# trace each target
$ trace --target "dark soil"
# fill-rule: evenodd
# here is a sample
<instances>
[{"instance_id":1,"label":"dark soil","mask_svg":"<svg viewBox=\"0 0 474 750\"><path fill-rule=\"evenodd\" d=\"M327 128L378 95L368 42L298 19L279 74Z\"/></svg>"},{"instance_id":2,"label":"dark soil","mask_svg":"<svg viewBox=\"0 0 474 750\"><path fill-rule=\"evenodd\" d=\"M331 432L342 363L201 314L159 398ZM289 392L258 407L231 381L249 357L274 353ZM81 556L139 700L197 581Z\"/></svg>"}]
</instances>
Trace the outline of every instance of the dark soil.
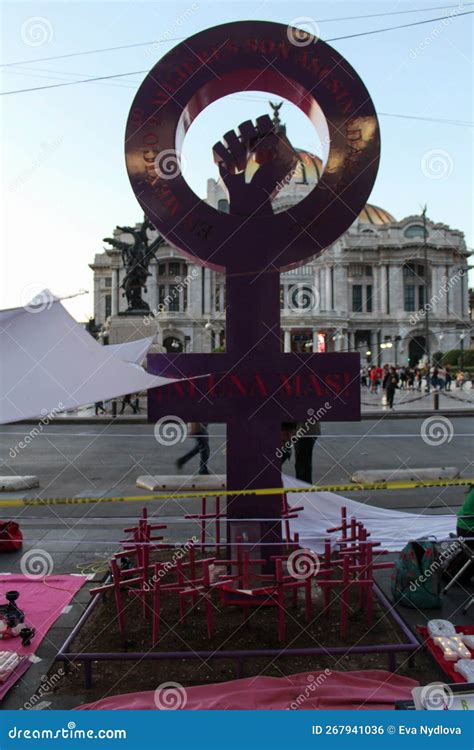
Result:
<instances>
[{"instance_id":1,"label":"dark soil","mask_svg":"<svg viewBox=\"0 0 474 750\"><path fill-rule=\"evenodd\" d=\"M151 646L151 618L144 620L140 601L134 597L127 601L126 624L127 644L123 643L118 629L114 599L110 596L99 604L70 649L76 652L148 652L153 650L161 652L181 651L185 654L201 651L217 652L224 650L241 651L251 649L282 649L278 640L276 608L260 606L250 609L248 621L244 622L242 609L236 606L221 606L216 593L214 600L215 635L211 641L207 636L204 602L188 603L189 611L184 622L180 622L176 596L167 595L162 608L160 640L154 650ZM91 701L110 695L154 689L163 682L173 681L185 686L229 681L244 676L266 675L279 677L302 672L328 669L340 671L375 669L388 669L387 655L379 653L342 655L246 658L240 674L236 658L225 658L114 662L94 662L93 667L93 686L88 692ZM319 591L315 589L313 600L313 620L307 624L302 600L294 610L289 599L287 605L287 639L283 648L305 648L403 643L406 639L390 615L374 596L374 625L368 628L364 613L359 609L354 595L349 616L348 638L342 639L339 631L340 607L336 598L329 613L324 611ZM416 656L416 666L408 667L408 653L397 654L397 673L426 683L440 678L437 666L421 647ZM83 692L84 676L82 668L69 671L56 686L55 693L73 695Z\"/></svg>"}]
</instances>

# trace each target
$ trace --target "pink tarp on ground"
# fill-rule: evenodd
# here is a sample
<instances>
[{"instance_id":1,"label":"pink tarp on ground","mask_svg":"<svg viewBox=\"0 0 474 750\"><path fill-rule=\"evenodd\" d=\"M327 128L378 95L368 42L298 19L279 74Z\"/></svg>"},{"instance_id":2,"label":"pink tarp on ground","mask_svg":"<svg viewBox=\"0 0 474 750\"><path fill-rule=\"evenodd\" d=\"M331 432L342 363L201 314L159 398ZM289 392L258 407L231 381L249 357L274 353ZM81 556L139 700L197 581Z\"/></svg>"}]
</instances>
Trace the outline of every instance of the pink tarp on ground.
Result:
<instances>
[{"instance_id":1,"label":"pink tarp on ground","mask_svg":"<svg viewBox=\"0 0 474 750\"><path fill-rule=\"evenodd\" d=\"M156 710L160 704L173 708L178 706L187 710L306 710L343 709L356 710L393 709L395 701L411 699L411 689L420 685L417 681L381 670L347 672L309 672L278 678L260 676L227 682L179 689L175 696L176 700L170 694L167 700L165 691L161 694L151 691L112 696L93 703L81 706L76 710Z\"/></svg>"},{"instance_id":2,"label":"pink tarp on ground","mask_svg":"<svg viewBox=\"0 0 474 750\"><path fill-rule=\"evenodd\" d=\"M7 591L16 590L20 592L20 596L17 602L18 606L26 615L25 624L36 628L36 634L29 646L22 646L20 638L0 639L0 650L7 651L14 651L20 654L30 655L35 652L48 631L87 579L83 576L61 575L50 576L45 579L32 579L23 575L16 575L0 574L0 602L5 602L4 596ZM32 663L26 659L4 684L0 684L0 701L7 692Z\"/></svg>"}]
</instances>

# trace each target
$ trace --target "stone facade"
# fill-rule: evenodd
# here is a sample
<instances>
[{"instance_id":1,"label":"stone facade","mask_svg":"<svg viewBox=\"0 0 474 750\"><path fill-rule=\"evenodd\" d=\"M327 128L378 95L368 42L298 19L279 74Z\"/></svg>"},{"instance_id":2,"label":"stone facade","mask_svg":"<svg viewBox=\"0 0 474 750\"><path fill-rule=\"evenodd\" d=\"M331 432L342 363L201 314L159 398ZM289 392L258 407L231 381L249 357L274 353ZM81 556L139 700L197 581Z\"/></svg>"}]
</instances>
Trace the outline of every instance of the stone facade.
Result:
<instances>
[{"instance_id":1,"label":"stone facade","mask_svg":"<svg viewBox=\"0 0 474 750\"><path fill-rule=\"evenodd\" d=\"M427 219L427 268L425 263L422 216L414 215L397 222L386 210L368 204L348 231L319 257L299 268L281 274L281 313L282 347L287 351L359 351L363 362L417 364L426 350L426 319L428 315L429 348L431 352L459 348L462 335L468 348L469 308L467 270L468 253L462 232ZM131 326L132 338L155 333L158 344L168 351L209 352L225 345L225 285L223 275L193 263L166 244L159 248L157 260L151 263L149 283L144 296L152 311L140 325ZM113 249L97 254L90 266L94 273L94 313L96 323L107 333L107 323L127 308L120 286L124 273L119 252ZM305 196L318 180L322 167L318 157L300 151L300 161L290 183L284 185L274 201L274 211L283 210ZM210 178L207 188L207 201L218 210L228 211L227 195L221 183ZM157 236L150 231L150 240Z\"/></svg>"}]
</instances>

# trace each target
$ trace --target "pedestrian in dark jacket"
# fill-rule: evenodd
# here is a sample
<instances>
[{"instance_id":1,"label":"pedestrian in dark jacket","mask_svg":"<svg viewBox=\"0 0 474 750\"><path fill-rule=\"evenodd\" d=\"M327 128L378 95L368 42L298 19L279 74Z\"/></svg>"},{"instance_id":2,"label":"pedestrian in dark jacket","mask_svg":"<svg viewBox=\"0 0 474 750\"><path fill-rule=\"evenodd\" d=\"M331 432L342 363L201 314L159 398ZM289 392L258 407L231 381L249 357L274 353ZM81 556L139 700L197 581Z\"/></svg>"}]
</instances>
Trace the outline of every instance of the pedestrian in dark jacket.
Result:
<instances>
[{"instance_id":1,"label":"pedestrian in dark jacket","mask_svg":"<svg viewBox=\"0 0 474 750\"><path fill-rule=\"evenodd\" d=\"M193 437L196 442L195 446L187 453L176 461L177 468L180 469L192 458L199 453L200 455L200 462L199 475L206 475L210 474L207 463L210 455L209 440L207 427L207 423L199 422L193 422L188 424L188 435Z\"/></svg>"},{"instance_id":2,"label":"pedestrian in dark jacket","mask_svg":"<svg viewBox=\"0 0 474 750\"><path fill-rule=\"evenodd\" d=\"M386 374L383 382L383 386L386 392L387 404L391 410L393 408L393 404L395 392L398 386L398 377L395 368L391 367Z\"/></svg>"}]
</instances>

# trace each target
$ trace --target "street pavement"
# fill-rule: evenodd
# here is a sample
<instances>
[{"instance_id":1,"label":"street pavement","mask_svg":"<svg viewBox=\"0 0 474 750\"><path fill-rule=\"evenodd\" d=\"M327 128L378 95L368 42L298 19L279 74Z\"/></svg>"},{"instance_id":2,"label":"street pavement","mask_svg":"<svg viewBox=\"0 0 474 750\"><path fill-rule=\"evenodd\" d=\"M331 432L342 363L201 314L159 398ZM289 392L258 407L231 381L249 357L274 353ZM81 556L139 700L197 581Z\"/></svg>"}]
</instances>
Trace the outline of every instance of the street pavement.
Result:
<instances>
[{"instance_id":1,"label":"street pavement","mask_svg":"<svg viewBox=\"0 0 474 750\"><path fill-rule=\"evenodd\" d=\"M139 474L175 474L175 460L192 445L192 438L167 446L160 444L155 437L153 424L142 424L132 419L125 423L116 423L105 417L89 423L53 423L33 434L34 424L15 424L0 427L1 474L37 474L40 482L40 489L21 493L1 493L0 498L53 497L98 498L93 504L2 508L1 519L17 519L24 534L23 550L1 555L0 572L22 572L22 556L32 550L50 561L52 573L104 573L109 555L118 549L124 528L134 521L145 502L106 502L109 497L148 494L134 485ZM474 434L472 419L467 409L465 416L431 413L395 420L389 412L382 412L375 418L355 423L325 423L314 450L314 483L347 483L354 472L367 469L444 466L457 466L464 477L473 476ZM380 507L435 513L455 512L462 502L466 487L440 487L415 490L343 493L348 497ZM90 599L85 586L75 600L72 610L57 621L38 651L42 661L32 667L4 701L3 708L19 708L29 699L52 662L57 651ZM165 541L184 542L199 531L193 522L183 520L184 514L198 511L200 500L154 500L147 503L150 514L166 520ZM211 424L209 428L211 455L209 465L213 473L224 473L226 469L226 432L223 424ZM69 707L67 700L54 698L54 708ZM86 693L70 699L70 706L87 699ZM294 463L285 463L285 472L294 475ZM188 466L191 472L198 467L197 458ZM434 420L440 429L434 431L428 427ZM20 447L28 435L30 439L24 448Z\"/></svg>"}]
</instances>

